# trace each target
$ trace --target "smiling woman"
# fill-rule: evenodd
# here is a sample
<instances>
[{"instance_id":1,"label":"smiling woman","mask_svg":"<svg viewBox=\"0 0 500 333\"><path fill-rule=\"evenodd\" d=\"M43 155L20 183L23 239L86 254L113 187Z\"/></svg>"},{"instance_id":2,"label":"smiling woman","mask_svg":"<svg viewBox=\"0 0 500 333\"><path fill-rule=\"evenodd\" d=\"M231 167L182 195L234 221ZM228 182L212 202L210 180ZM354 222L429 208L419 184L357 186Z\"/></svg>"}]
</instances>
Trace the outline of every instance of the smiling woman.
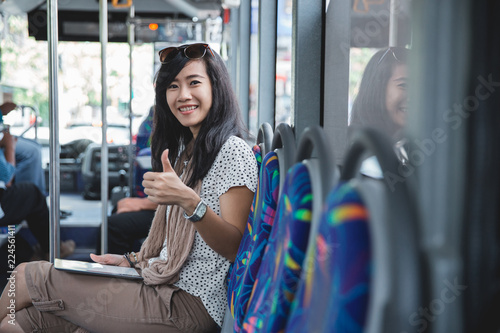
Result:
<instances>
[{"instance_id":1,"label":"smiling woman","mask_svg":"<svg viewBox=\"0 0 500 333\"><path fill-rule=\"evenodd\" d=\"M153 171L144 174L144 193L158 206L148 235L139 253L91 255L91 259L101 264L135 267L140 273L144 281L121 280L78 276L54 269L52 263L42 262L17 266L15 275L18 294L16 310L16 320L24 331L41 330L48 332L59 332L62 327L72 331L112 332L135 331L160 332L215 332L221 326L227 300L225 281L231 262L235 258L246 224L257 183L257 162L250 148L243 139L243 129L238 105L223 60L204 43L170 49L167 59L163 60L155 81L156 99L151 147ZM92 300L98 299L109 284L114 284L113 290L123 290L107 302L106 309L94 306ZM0 318L6 318L8 297L4 293L0 299ZM51 306L51 313L46 313L47 306ZM37 289L36 301L32 296Z\"/></svg>"},{"instance_id":2,"label":"smiling woman","mask_svg":"<svg viewBox=\"0 0 500 333\"><path fill-rule=\"evenodd\" d=\"M360 85L358 94L354 100L351 114L350 125L352 128L363 127L369 127L377 129L392 138L395 142L401 139L401 132L406 123L406 115L408 99L407 90L407 59L409 50L405 48L391 47L392 48L383 49L375 53L366 66Z\"/></svg>"},{"instance_id":3,"label":"smiling woman","mask_svg":"<svg viewBox=\"0 0 500 333\"><path fill-rule=\"evenodd\" d=\"M182 125L189 128L193 134L193 137L196 138L202 123L209 111L212 104L212 90L210 81L207 72L205 63L200 60L194 60L187 64L167 88L167 102L173 114Z\"/></svg>"}]
</instances>

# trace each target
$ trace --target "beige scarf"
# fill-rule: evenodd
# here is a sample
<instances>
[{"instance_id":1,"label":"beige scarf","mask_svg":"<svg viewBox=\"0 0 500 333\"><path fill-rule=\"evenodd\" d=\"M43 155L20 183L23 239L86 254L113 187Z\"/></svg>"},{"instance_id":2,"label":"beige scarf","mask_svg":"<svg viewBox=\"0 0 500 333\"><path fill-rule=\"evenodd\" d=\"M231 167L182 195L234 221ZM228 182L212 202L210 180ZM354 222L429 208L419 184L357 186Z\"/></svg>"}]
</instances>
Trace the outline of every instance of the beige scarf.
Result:
<instances>
[{"instance_id":1,"label":"beige scarf","mask_svg":"<svg viewBox=\"0 0 500 333\"><path fill-rule=\"evenodd\" d=\"M140 269L146 285L172 284L179 281L180 271L190 252L194 241L195 233L194 224L183 217L183 210L180 206L174 205L170 207L169 220L166 224L166 205L159 205L157 209L147 238L143 244L138 255L139 263L135 266ZM181 174L181 179L185 184L190 177L192 170L191 162L184 167L184 162L188 154L182 153L178 159L175 168L177 174ZM159 257L165 240L166 239L167 256L168 260L155 260L150 266L148 263L149 259ZM196 193L200 194L201 184L201 180L194 189ZM185 170L182 172L183 166Z\"/></svg>"}]
</instances>

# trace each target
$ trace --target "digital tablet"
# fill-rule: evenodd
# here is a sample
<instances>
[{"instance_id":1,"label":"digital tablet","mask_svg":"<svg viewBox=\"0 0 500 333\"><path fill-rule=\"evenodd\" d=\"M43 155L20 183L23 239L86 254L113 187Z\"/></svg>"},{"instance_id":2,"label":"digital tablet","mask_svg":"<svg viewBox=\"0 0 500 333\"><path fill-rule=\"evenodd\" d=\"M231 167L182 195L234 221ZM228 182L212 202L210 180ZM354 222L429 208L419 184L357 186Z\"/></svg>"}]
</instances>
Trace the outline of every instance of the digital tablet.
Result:
<instances>
[{"instance_id":1,"label":"digital tablet","mask_svg":"<svg viewBox=\"0 0 500 333\"><path fill-rule=\"evenodd\" d=\"M60 259L56 258L54 263L54 267L59 270L76 273L94 275L104 276L128 279L139 280L143 280L142 276L140 276L134 268L128 267L114 266L108 265L104 265L97 263L93 263L80 261Z\"/></svg>"}]
</instances>

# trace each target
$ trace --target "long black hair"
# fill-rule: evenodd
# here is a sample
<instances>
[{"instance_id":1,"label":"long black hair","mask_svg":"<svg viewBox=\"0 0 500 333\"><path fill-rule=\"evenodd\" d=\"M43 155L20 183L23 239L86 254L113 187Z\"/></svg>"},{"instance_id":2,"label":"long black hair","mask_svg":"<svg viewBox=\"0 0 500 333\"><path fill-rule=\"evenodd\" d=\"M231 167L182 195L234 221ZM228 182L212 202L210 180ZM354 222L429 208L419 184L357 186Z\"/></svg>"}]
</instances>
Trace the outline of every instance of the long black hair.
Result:
<instances>
[{"instance_id":1,"label":"long black hair","mask_svg":"<svg viewBox=\"0 0 500 333\"><path fill-rule=\"evenodd\" d=\"M350 126L354 128L359 127L369 127L374 128L392 137L398 132L399 127L390 117L386 108L386 90L390 78L396 65L403 64L407 64L409 49L398 47L392 47L388 49L382 49L374 54L368 63L363 74L358 93L353 103L350 119Z\"/></svg>"},{"instance_id":2,"label":"long black hair","mask_svg":"<svg viewBox=\"0 0 500 333\"><path fill-rule=\"evenodd\" d=\"M191 159L193 171L187 185L192 187L206 176L222 146L230 136L242 137L243 125L237 100L231 85L230 78L224 63L218 54L214 50L213 55L207 50L205 56L199 59L192 60L185 57L182 51L166 63L161 65L155 79L155 102L154 125L151 142L152 156L152 166L154 171L158 172L162 171L161 155L165 149L169 149L169 162L174 165L181 149L185 148L192 141L193 136L189 128L182 125L172 113L167 103L166 94L167 88L183 68L191 61L203 61L212 87L212 105L206 117L203 121L197 137L193 144Z\"/></svg>"}]
</instances>

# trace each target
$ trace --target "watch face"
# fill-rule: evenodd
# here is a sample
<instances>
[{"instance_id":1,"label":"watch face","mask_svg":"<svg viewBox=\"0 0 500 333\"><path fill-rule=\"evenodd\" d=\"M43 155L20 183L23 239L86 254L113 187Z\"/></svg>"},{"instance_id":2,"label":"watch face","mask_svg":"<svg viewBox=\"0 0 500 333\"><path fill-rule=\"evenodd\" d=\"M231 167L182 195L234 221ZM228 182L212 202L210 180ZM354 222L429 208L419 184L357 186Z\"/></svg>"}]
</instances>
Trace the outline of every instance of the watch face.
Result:
<instances>
[{"instance_id":1,"label":"watch face","mask_svg":"<svg viewBox=\"0 0 500 333\"><path fill-rule=\"evenodd\" d=\"M206 204L202 201L201 201L199 205L197 207L191 218L189 220L193 222L196 222L202 219L206 212L207 208Z\"/></svg>"}]
</instances>

